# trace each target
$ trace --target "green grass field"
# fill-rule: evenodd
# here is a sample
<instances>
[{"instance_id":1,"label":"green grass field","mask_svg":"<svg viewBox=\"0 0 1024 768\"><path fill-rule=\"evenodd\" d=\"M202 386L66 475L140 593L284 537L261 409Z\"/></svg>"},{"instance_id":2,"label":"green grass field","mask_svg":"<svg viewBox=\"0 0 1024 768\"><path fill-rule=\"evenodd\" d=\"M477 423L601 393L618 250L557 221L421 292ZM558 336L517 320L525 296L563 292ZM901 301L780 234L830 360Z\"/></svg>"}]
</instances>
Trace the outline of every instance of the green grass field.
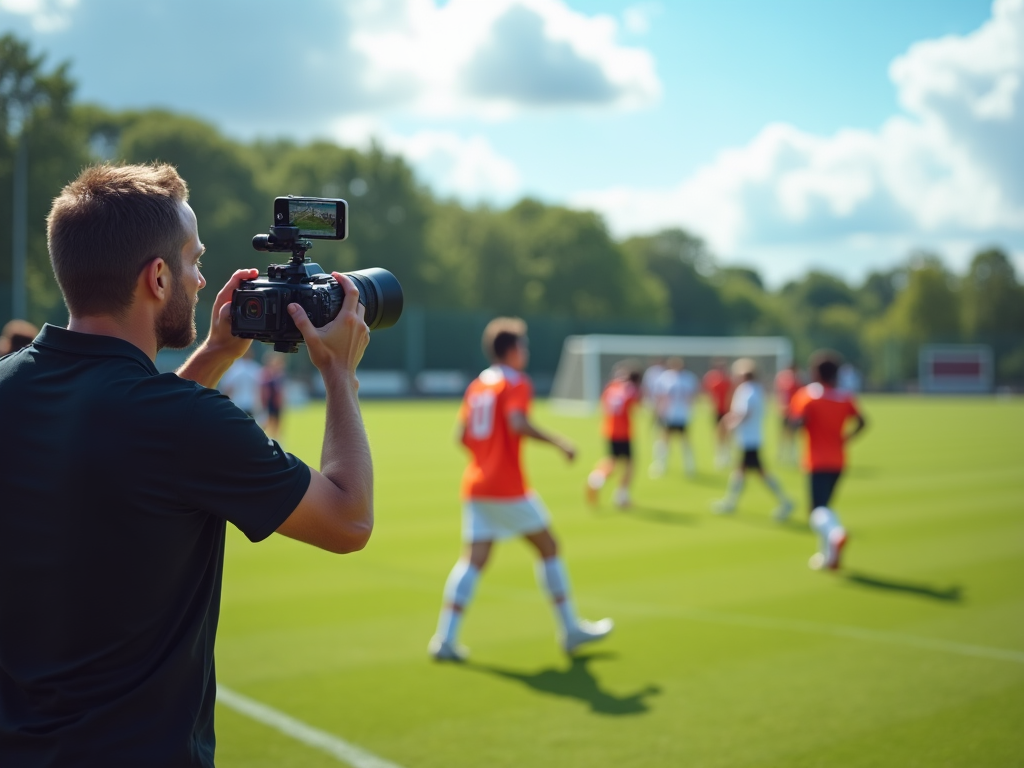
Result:
<instances>
[{"instance_id":1,"label":"green grass field","mask_svg":"<svg viewBox=\"0 0 1024 768\"><path fill-rule=\"evenodd\" d=\"M438 665L425 655L447 574L459 551L458 483L465 459L452 440L455 402L364 404L376 467L376 531L366 551L339 558L276 536L255 546L230 529L217 657L221 684L406 768L489 766L623 768L686 766L1024 766L1024 401L865 397L870 429L852 449L851 465L833 502L851 533L842 572L814 573L806 565L816 541L805 525L805 481L795 469L780 470L781 480L801 502L793 524L778 526L769 519L773 500L752 480L735 518L712 516L709 504L724 491L725 474L711 471L711 419L701 411L695 429L701 475L686 481L674 453L674 470L659 481L645 478L650 455L646 413L640 420L635 510L617 513L607 500L596 512L583 504L583 480L603 450L597 420L557 416L539 403L535 420L576 440L581 456L569 466L549 446L529 445L525 451L532 481L551 509L583 616L617 620L614 635L570 662L556 647L553 616L534 579L532 556L519 541L500 546L466 618L462 640L473 650L470 665ZM218 766L338 766L338 760L221 705L217 709ZM285 447L317 466L322 429L322 406L287 415Z\"/></svg>"}]
</instances>

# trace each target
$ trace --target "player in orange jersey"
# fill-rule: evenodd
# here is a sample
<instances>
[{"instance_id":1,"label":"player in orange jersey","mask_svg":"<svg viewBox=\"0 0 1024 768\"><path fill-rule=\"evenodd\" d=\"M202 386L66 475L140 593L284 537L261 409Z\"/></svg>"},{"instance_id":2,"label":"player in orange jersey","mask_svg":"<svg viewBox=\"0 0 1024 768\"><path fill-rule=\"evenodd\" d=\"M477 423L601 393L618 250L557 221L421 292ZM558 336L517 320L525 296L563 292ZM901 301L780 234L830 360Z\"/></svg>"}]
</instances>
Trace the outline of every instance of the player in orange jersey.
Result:
<instances>
[{"instance_id":1,"label":"player in orange jersey","mask_svg":"<svg viewBox=\"0 0 1024 768\"><path fill-rule=\"evenodd\" d=\"M568 577L551 530L547 510L538 495L530 491L521 467L520 444L524 436L554 445L571 461L576 451L566 439L540 430L529 420L532 384L524 372L529 356L525 323L517 318L498 318L489 323L483 334L484 351L494 363L468 386L459 415L460 440L472 455L462 481L464 554L450 572L444 590L444 600L436 632L427 649L436 660L465 661L468 652L457 643L462 617L496 541L520 535L538 552L538 579L552 600L559 625L559 640L567 654L583 644L603 638L614 628L610 618L591 623L577 618L571 598Z\"/></svg>"},{"instance_id":2,"label":"player in orange jersey","mask_svg":"<svg viewBox=\"0 0 1024 768\"><path fill-rule=\"evenodd\" d=\"M619 485L615 493L614 502L617 507L624 508L630 505L629 487L633 476L633 467L631 445L631 410L641 402L641 374L624 361L616 364L613 373L613 378L602 393L601 404L604 414L603 433L609 442L609 455L601 459L587 479L587 498L590 503L596 504L599 492L619 463L623 467Z\"/></svg>"},{"instance_id":3,"label":"player in orange jersey","mask_svg":"<svg viewBox=\"0 0 1024 768\"><path fill-rule=\"evenodd\" d=\"M795 395L802 385L798 367L795 361L777 373L774 382L774 387L782 423L779 435L779 444L778 459L780 463L792 466L797 463L796 450L796 436L794 427L789 418L790 405Z\"/></svg>"},{"instance_id":4,"label":"player in orange jersey","mask_svg":"<svg viewBox=\"0 0 1024 768\"><path fill-rule=\"evenodd\" d=\"M811 357L810 368L815 382L800 389L794 396L790 405L790 419L796 428L802 427L807 433L807 449L805 455L805 466L810 476L811 507L810 526L819 536L819 552L812 556L810 566L815 569L835 569L839 567L841 554L847 540L847 533L830 505L832 496L845 465L845 444L866 427L866 420L858 409L853 395L836 388L840 361L838 354L827 351L818 351ZM847 420L852 420L856 423L852 431L846 432Z\"/></svg>"},{"instance_id":5,"label":"player in orange jersey","mask_svg":"<svg viewBox=\"0 0 1024 768\"><path fill-rule=\"evenodd\" d=\"M728 432L717 427L730 411L733 389L731 380L726 368L726 361L720 358L712 360L712 366L702 379L702 387L711 400L716 422L716 467L720 469L726 467L730 460L730 449Z\"/></svg>"}]
</instances>

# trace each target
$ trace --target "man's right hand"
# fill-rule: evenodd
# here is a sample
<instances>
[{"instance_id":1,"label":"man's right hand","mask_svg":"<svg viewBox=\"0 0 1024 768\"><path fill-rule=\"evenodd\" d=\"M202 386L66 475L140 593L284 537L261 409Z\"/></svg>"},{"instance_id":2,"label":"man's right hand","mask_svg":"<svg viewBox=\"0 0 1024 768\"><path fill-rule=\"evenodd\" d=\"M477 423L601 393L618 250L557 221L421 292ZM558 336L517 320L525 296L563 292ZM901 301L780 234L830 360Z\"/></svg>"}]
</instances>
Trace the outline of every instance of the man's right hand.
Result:
<instances>
[{"instance_id":1,"label":"man's right hand","mask_svg":"<svg viewBox=\"0 0 1024 768\"><path fill-rule=\"evenodd\" d=\"M356 369L369 342L369 329L364 321L365 307L359 303L359 295L355 284L343 274L335 272L331 275L337 280L344 293L341 309L335 318L320 328L314 326L300 305L293 303L288 306L290 316L305 340L311 361L325 377L333 373L340 374L354 378Z\"/></svg>"}]
</instances>

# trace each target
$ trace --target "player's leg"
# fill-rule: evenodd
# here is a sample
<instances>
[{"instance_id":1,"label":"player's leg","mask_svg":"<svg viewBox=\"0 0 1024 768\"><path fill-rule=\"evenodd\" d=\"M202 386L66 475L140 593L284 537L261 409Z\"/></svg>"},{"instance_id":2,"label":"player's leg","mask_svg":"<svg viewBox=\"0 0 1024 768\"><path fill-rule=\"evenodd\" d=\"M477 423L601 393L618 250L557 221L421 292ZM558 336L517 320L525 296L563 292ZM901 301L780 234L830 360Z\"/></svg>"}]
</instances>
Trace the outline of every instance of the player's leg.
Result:
<instances>
[{"instance_id":1,"label":"player's leg","mask_svg":"<svg viewBox=\"0 0 1024 768\"><path fill-rule=\"evenodd\" d=\"M587 501L591 504L596 504L598 500L598 493L604 486L608 478L613 472L615 467L614 456L614 444L609 449L609 455L601 459L597 464L592 472L588 475L586 487L586 495Z\"/></svg>"},{"instance_id":2,"label":"player's leg","mask_svg":"<svg viewBox=\"0 0 1024 768\"><path fill-rule=\"evenodd\" d=\"M777 478L764 468L759 456L759 450L754 450L755 455L750 466L758 472L763 482L776 497L778 505L773 512L773 518L778 522L784 522L792 513L794 506L793 501L787 496Z\"/></svg>"},{"instance_id":3,"label":"player's leg","mask_svg":"<svg viewBox=\"0 0 1024 768\"><path fill-rule=\"evenodd\" d=\"M615 498L615 503L618 508L626 508L631 505L630 488L633 476L634 469L631 451L621 456L618 461L622 468L622 472L620 476L619 486L616 491Z\"/></svg>"},{"instance_id":4,"label":"player's leg","mask_svg":"<svg viewBox=\"0 0 1024 768\"><path fill-rule=\"evenodd\" d=\"M453 567L446 581L443 594L443 602L436 633L429 643L428 650L436 660L464 661L468 652L457 644L459 632L464 613L473 597L480 574L488 561L494 540L501 537L501 529L495 524L495 512L487 504L471 499L463 502L462 521L463 555Z\"/></svg>"},{"instance_id":5,"label":"player's leg","mask_svg":"<svg viewBox=\"0 0 1024 768\"><path fill-rule=\"evenodd\" d=\"M549 527L536 532L525 534L524 538L535 548L539 557L537 572L538 580L551 599L559 625L559 634L562 646L568 652L585 643L600 639L610 633L614 624L609 618L592 623L578 618L573 604L567 571L559 554L558 545Z\"/></svg>"},{"instance_id":6,"label":"player's leg","mask_svg":"<svg viewBox=\"0 0 1024 768\"><path fill-rule=\"evenodd\" d=\"M689 435L688 425L684 424L680 432L684 470L685 474L689 477L693 477L696 473L696 464L692 446Z\"/></svg>"},{"instance_id":7,"label":"player's leg","mask_svg":"<svg viewBox=\"0 0 1024 768\"><path fill-rule=\"evenodd\" d=\"M810 518L810 526L817 533L819 540L819 552L812 556L810 566L814 569L835 569L839 568L842 551L847 541L847 534L838 517L830 505L833 493L840 477L841 472L811 472L811 500L812 510Z\"/></svg>"},{"instance_id":8,"label":"player's leg","mask_svg":"<svg viewBox=\"0 0 1024 768\"><path fill-rule=\"evenodd\" d=\"M745 450L740 456L738 465L730 475L728 482L726 497L713 504L713 509L716 514L730 514L734 512L744 487L746 471L750 468L750 452Z\"/></svg>"}]
</instances>

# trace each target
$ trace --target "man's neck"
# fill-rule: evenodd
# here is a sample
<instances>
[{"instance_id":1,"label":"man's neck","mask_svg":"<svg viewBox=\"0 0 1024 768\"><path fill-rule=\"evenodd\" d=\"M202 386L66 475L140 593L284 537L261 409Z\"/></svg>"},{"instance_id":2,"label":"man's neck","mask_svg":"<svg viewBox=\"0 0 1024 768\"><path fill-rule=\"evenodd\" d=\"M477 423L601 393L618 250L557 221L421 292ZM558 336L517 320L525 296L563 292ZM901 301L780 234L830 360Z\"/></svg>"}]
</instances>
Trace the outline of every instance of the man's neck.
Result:
<instances>
[{"instance_id":1,"label":"man's neck","mask_svg":"<svg viewBox=\"0 0 1024 768\"><path fill-rule=\"evenodd\" d=\"M132 344L144 352L155 363L157 351L156 337L151 323L135 322L135 318L127 317L123 320L107 315L71 317L68 324L68 329L75 332L119 338Z\"/></svg>"}]
</instances>

